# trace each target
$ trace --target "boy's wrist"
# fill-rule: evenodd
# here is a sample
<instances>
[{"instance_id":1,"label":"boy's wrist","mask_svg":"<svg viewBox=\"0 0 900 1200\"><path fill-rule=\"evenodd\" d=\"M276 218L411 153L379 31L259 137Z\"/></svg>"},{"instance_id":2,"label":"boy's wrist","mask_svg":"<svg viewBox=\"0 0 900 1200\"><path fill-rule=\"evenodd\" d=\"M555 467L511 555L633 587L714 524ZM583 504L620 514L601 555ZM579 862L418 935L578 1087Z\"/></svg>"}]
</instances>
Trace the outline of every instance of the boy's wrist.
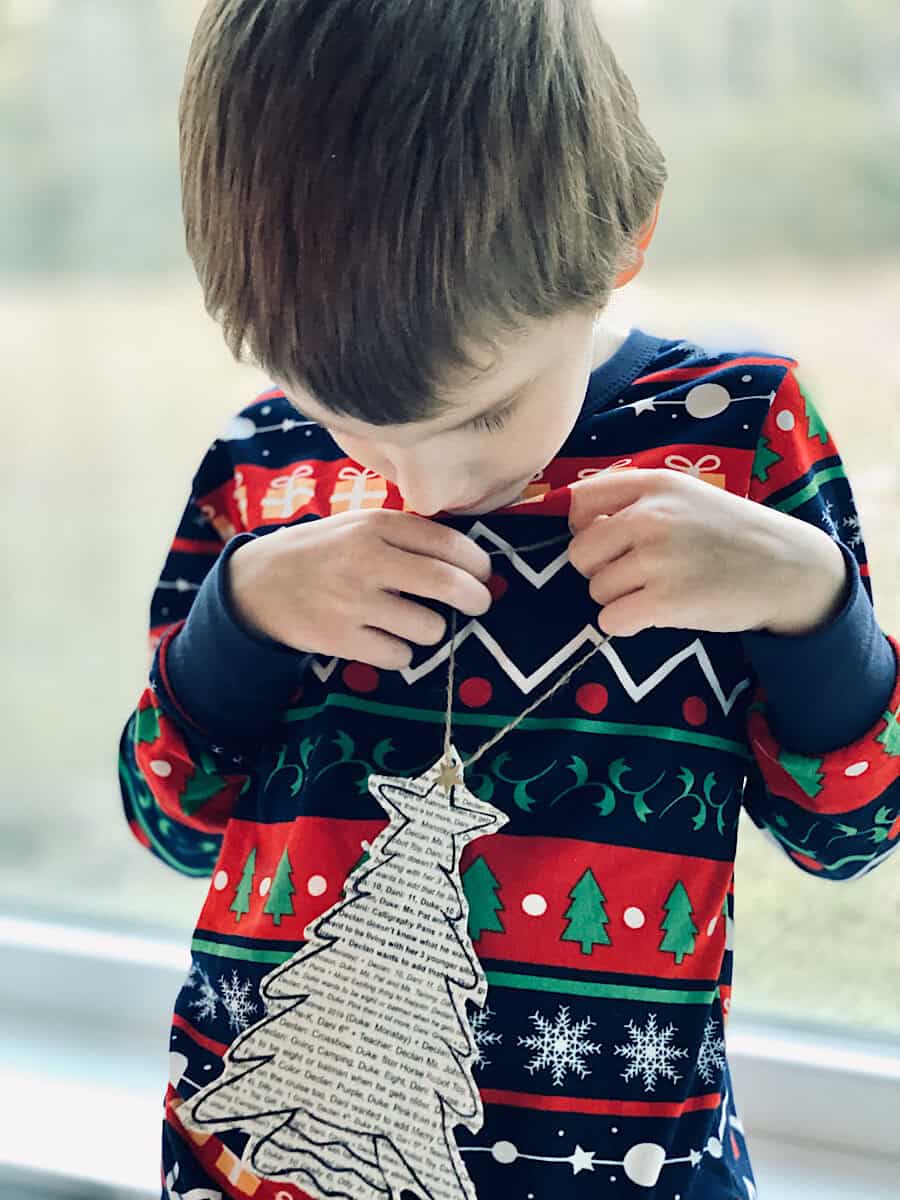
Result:
<instances>
[{"instance_id":1,"label":"boy's wrist","mask_svg":"<svg viewBox=\"0 0 900 1200\"><path fill-rule=\"evenodd\" d=\"M798 552L796 558L798 569L795 580L777 599L778 606L771 619L762 626L760 631L781 637L797 637L806 636L830 625L844 609L850 596L853 578L839 545L825 532L798 520Z\"/></svg>"},{"instance_id":2,"label":"boy's wrist","mask_svg":"<svg viewBox=\"0 0 900 1200\"><path fill-rule=\"evenodd\" d=\"M252 535L241 534L231 540L199 589L187 619L166 649L167 682L178 706L188 714L200 730L224 744L254 742L263 736L301 683L309 656L264 636L257 635L236 621L228 601L227 571L230 559Z\"/></svg>"}]
</instances>

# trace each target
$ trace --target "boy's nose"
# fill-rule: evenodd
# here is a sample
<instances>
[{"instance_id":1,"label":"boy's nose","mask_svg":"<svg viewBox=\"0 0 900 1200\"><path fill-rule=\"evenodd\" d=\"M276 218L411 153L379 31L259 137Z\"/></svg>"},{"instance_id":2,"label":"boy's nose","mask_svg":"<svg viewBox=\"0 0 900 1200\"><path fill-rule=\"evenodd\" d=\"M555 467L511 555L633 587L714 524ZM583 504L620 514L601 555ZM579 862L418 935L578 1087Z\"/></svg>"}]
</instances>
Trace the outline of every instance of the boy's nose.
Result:
<instances>
[{"instance_id":1,"label":"boy's nose","mask_svg":"<svg viewBox=\"0 0 900 1200\"><path fill-rule=\"evenodd\" d=\"M447 477L432 465L431 467L412 469L400 467L394 478L408 508L423 516L431 516L448 508L463 503L459 481Z\"/></svg>"}]
</instances>

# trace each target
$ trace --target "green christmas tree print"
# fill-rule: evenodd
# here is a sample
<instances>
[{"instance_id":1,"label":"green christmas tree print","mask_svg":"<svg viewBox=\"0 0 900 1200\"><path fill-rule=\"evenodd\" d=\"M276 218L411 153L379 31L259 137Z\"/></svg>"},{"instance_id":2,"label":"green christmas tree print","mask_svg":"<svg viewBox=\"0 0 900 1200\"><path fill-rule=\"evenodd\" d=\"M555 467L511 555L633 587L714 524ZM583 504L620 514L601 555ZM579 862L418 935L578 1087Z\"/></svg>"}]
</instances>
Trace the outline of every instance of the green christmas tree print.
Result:
<instances>
[{"instance_id":1,"label":"green christmas tree print","mask_svg":"<svg viewBox=\"0 0 900 1200\"><path fill-rule=\"evenodd\" d=\"M885 753L894 757L900 757L900 708L897 713L886 712L884 717L885 727L882 732L877 735L875 740L882 745Z\"/></svg>"},{"instance_id":2,"label":"green christmas tree print","mask_svg":"<svg viewBox=\"0 0 900 1200\"><path fill-rule=\"evenodd\" d=\"M686 955L694 953L698 930L690 918L693 910L687 891L680 880L675 883L664 905L667 915L660 927L667 933L658 949L674 953L676 963L680 965Z\"/></svg>"},{"instance_id":3,"label":"green christmas tree print","mask_svg":"<svg viewBox=\"0 0 900 1200\"><path fill-rule=\"evenodd\" d=\"M778 755L778 762L808 797L815 797L821 792L824 775L822 769L823 760L790 751L782 748Z\"/></svg>"},{"instance_id":4,"label":"green christmas tree print","mask_svg":"<svg viewBox=\"0 0 900 1200\"><path fill-rule=\"evenodd\" d=\"M798 379L799 390L803 400L807 422L807 437L811 440L817 437L822 445L826 443L829 435L826 427L814 404L808 391Z\"/></svg>"},{"instance_id":5,"label":"green christmas tree print","mask_svg":"<svg viewBox=\"0 0 900 1200\"><path fill-rule=\"evenodd\" d=\"M242 877L229 910L235 913L235 921L239 923L241 916L250 911L250 898L252 891L257 849L253 848L248 855L244 865Z\"/></svg>"},{"instance_id":6,"label":"green christmas tree print","mask_svg":"<svg viewBox=\"0 0 900 1200\"><path fill-rule=\"evenodd\" d=\"M286 846L279 862L263 913L271 916L275 925L280 925L282 915L294 915L294 911L291 898L295 891L292 880L292 868Z\"/></svg>"},{"instance_id":7,"label":"green christmas tree print","mask_svg":"<svg viewBox=\"0 0 900 1200\"><path fill-rule=\"evenodd\" d=\"M155 742L160 737L159 712L152 704L147 707L142 709L137 712L135 728L135 740L139 743Z\"/></svg>"},{"instance_id":8,"label":"green christmas tree print","mask_svg":"<svg viewBox=\"0 0 900 1200\"><path fill-rule=\"evenodd\" d=\"M769 468L782 461L782 457L770 447L768 439L763 435L759 440L757 447L752 470L753 476L762 483L767 483Z\"/></svg>"},{"instance_id":9,"label":"green christmas tree print","mask_svg":"<svg viewBox=\"0 0 900 1200\"><path fill-rule=\"evenodd\" d=\"M572 901L564 916L568 923L568 927L560 939L580 942L583 954L590 955L594 945L607 945L612 943L605 927L609 920L604 908L606 898L597 883L591 870L587 869L569 894Z\"/></svg>"},{"instance_id":10,"label":"green christmas tree print","mask_svg":"<svg viewBox=\"0 0 900 1200\"><path fill-rule=\"evenodd\" d=\"M484 931L506 932L497 914L505 908L495 893L500 886L483 857L477 857L462 876L462 884L469 908L468 933L472 941L477 941Z\"/></svg>"},{"instance_id":11,"label":"green christmas tree print","mask_svg":"<svg viewBox=\"0 0 900 1200\"><path fill-rule=\"evenodd\" d=\"M208 801L221 792L227 785L225 779L216 772L214 765L209 756L200 754L200 764L186 784L179 798L180 807L186 816L191 816Z\"/></svg>"}]
</instances>

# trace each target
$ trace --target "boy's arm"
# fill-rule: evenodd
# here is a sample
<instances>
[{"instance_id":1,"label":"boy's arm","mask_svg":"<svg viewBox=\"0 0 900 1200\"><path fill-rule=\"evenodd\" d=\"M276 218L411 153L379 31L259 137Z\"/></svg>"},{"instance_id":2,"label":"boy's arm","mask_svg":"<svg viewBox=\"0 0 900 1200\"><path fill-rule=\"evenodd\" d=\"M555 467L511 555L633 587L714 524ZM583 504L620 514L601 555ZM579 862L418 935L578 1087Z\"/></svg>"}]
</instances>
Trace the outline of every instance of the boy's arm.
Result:
<instances>
[{"instance_id":1,"label":"boy's arm","mask_svg":"<svg viewBox=\"0 0 900 1200\"><path fill-rule=\"evenodd\" d=\"M227 589L227 562L234 549L253 535L243 530L240 505L235 502L236 478L224 443L214 443L198 471L151 603L151 663L148 684L120 736L119 777L125 814L135 838L179 873L194 876L210 875L218 855L222 836L238 797L252 785L260 745L275 718L299 687L309 656L248 632L233 617Z\"/></svg>"},{"instance_id":2,"label":"boy's arm","mask_svg":"<svg viewBox=\"0 0 900 1200\"><path fill-rule=\"evenodd\" d=\"M873 868L900 844L900 642L882 632L874 615L865 546L852 492L836 448L814 406L792 371L787 374L763 424L748 497L827 530L836 540L844 557L848 579L841 609L826 625L797 637L750 631L740 634L746 656L753 665L759 684L748 713L748 738L754 757L745 787L744 804L753 822L772 837L800 868L834 881L853 878Z\"/></svg>"}]
</instances>

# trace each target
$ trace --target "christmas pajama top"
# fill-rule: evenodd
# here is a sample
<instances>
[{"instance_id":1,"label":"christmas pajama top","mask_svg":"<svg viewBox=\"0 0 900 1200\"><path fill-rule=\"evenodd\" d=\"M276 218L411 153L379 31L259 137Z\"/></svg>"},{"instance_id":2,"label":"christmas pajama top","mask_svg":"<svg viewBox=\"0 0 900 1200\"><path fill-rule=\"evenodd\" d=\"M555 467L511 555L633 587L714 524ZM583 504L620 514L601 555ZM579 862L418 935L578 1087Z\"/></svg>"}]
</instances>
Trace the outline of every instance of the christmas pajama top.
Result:
<instances>
[{"instance_id":1,"label":"christmas pajama top","mask_svg":"<svg viewBox=\"0 0 900 1200\"><path fill-rule=\"evenodd\" d=\"M598 1195L649 1200L720 1200L757 1195L725 1053L732 978L733 870L740 806L797 868L830 882L856 878L882 863L900 841L900 645L876 624L862 531L841 458L790 358L759 352L719 353L634 330L617 353L592 373L578 420L558 454L515 505L479 517L437 516L491 550L529 545L567 532L568 484L599 470L676 469L827 530L846 558L847 588L842 610L824 627L799 637L657 628L613 640L471 769L465 784L507 818L502 829L465 845L459 866L469 914L461 920L488 986L485 1007L466 1006L477 1057L469 1068L484 1111L480 1130L454 1125L459 1157L480 1200L591 1200ZM442 756L449 644L415 648L411 666L399 672L298 652L249 633L235 620L227 590L226 559L246 539L355 508L404 508L397 487L346 457L329 435L273 390L242 411L204 457L152 599L150 679L120 742L120 775L126 820L138 841L178 873L211 878L192 944L192 964L174 1004L162 1161L163 1197L288 1199L325 1195L401 1199L343 1136L309 1140L296 1131L307 1085L296 1065L279 1112L237 1105L234 1127L200 1135L179 1120L179 1108L222 1073L226 1049L269 1015L259 983L304 948L307 925L350 894L347 882L389 820L367 785L372 774L417 778ZM458 618L452 738L465 760L598 641L597 608L561 544L494 557L491 610L479 619ZM382 1082L383 1109L418 1090L453 1103L399 1044L395 1072ZM321 952L316 973L292 968L293 1022L321 988L340 939ZM335 1054L326 1083L350 1097L367 1064ZM400 959L393 984L411 998L420 984ZM458 1194L423 1181L404 1198Z\"/></svg>"}]
</instances>

